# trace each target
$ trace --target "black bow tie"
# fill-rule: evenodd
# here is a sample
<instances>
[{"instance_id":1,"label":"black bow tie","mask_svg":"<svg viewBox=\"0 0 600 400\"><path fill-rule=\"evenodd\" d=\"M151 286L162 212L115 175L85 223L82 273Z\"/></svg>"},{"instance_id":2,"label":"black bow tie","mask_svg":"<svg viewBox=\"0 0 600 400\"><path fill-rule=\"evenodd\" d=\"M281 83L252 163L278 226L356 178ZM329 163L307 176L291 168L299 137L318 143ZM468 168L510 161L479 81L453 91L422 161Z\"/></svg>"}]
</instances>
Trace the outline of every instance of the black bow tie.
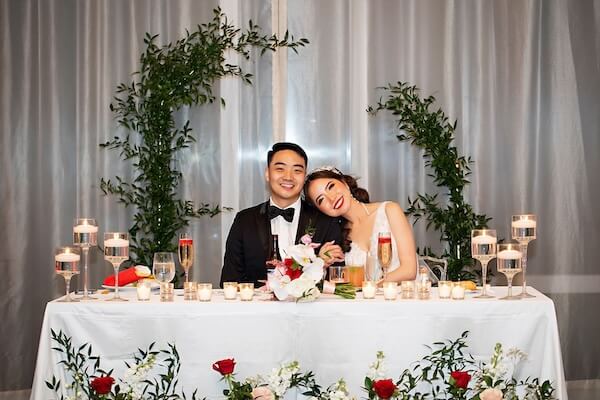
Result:
<instances>
[{"instance_id":1,"label":"black bow tie","mask_svg":"<svg viewBox=\"0 0 600 400\"><path fill-rule=\"evenodd\" d=\"M281 209L275 206L271 205L269 208L268 214L270 219L276 218L276 217L281 215L287 222L292 222L294 214L294 208Z\"/></svg>"}]
</instances>

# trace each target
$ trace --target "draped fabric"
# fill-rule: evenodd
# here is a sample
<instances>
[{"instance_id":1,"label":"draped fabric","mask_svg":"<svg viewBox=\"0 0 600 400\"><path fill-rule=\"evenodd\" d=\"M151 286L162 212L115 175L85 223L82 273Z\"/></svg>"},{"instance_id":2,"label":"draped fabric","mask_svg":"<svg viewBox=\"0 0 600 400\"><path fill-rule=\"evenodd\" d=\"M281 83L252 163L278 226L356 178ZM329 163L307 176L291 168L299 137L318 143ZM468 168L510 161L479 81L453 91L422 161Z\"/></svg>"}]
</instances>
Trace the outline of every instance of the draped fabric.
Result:
<instances>
[{"instance_id":1,"label":"draped fabric","mask_svg":"<svg viewBox=\"0 0 600 400\"><path fill-rule=\"evenodd\" d=\"M394 200L407 207L407 196L438 191L424 167L421 152L395 138L394 117L385 113L371 118L364 110L382 94L374 89L389 82L407 81L420 87L424 95L433 94L448 116L458 121L456 142L459 152L476 160L465 195L477 212L489 215L500 237L509 238L510 214L532 211L538 215L539 237L530 245L529 282L551 296L556 304L567 379L600 379L600 348L591 333L599 329L600 279L594 258L600 238L600 177L600 1L397 1L287 0L287 27L294 35L310 39L311 45L287 56L287 95L274 103L285 112L285 133L272 130L273 105L272 58L269 54L248 62L233 59L255 76L253 87L228 78L215 87L228 106L212 105L180 111L177 120L190 119L197 143L176 160L184 176L181 189L182 198L232 207L235 212L267 198L263 175L267 150L276 138L300 143L309 153L309 168L330 163L359 176L374 200ZM52 251L57 246L70 243L74 217L97 217L101 231L128 229L134 210L123 208L114 198L101 196L99 177L133 176L131 164L121 161L117 152L100 149L98 144L122 133L108 108L118 83L130 81L143 47L144 32L159 33L161 43L178 39L187 29L212 18L212 9L219 4L233 21L244 26L250 18L270 33L272 1L219 1L0 0L0 270L4 273L0 285L0 365L19 368L0 368L0 391L27 388L31 383L40 326L46 302L60 295L65 287L52 270ZM196 240L197 254L192 273L193 280L218 282L224 243L234 212L192 221L189 228ZM94 286L112 270L97 252L92 252L90 266ZM426 232L422 223L415 225L417 245L441 249L438 232Z\"/></svg>"}]
</instances>

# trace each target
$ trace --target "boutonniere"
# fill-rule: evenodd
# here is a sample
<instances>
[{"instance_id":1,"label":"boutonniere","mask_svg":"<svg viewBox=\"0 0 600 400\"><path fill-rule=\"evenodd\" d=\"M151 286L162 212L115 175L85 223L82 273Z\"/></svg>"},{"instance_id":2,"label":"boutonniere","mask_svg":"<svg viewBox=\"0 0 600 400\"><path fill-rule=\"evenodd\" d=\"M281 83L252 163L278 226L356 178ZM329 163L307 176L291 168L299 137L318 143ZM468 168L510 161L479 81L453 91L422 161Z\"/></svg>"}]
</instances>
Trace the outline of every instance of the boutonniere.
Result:
<instances>
[{"instance_id":1,"label":"boutonniere","mask_svg":"<svg viewBox=\"0 0 600 400\"><path fill-rule=\"evenodd\" d=\"M305 229L303 238L305 238L307 236L312 240L312 238L316 232L316 228L313 223L312 219L309 219L308 223Z\"/></svg>"}]
</instances>

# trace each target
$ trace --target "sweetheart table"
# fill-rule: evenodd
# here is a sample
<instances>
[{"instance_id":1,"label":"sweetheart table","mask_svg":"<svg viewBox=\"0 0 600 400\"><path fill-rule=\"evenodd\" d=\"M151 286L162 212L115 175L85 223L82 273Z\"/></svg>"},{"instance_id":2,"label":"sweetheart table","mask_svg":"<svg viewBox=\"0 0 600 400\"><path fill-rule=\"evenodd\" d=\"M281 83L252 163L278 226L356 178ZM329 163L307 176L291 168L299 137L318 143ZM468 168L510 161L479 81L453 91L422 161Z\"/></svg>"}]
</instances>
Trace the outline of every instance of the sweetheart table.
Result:
<instances>
[{"instance_id":1,"label":"sweetheart table","mask_svg":"<svg viewBox=\"0 0 600 400\"><path fill-rule=\"evenodd\" d=\"M528 354L527 360L518 365L517 378L534 377L553 380L558 399L567 399L560 345L554 304L549 298L530 287L534 298L514 301L503 301L496 299L475 299L469 294L465 300L438 300L435 287L432 300L385 300L379 295L374 299L345 300L332 295L323 295L317 302L301 303L255 300L248 302L225 300L220 292L213 295L212 302L186 301L178 294L172 303L160 302L157 292L150 301L137 302L134 292L122 292L131 301L120 303L100 301L69 303L53 301L47 304L41 332L31 399L50 399L54 396L44 383L54 375L65 382L64 372L58 364L61 354L52 350L51 329L72 337L75 346L88 342L93 345L93 353L101 355L101 366L106 370L114 369L114 377L121 377L134 352L156 341L156 348L167 348L168 343L175 344L181 357L182 366L179 376L179 387L189 395L196 387L200 396L210 398L221 397L224 386L219 374L211 369L212 362L226 358L235 358L237 380L258 374L267 375L275 366L295 360L299 361L301 370L312 370L321 386L327 386L344 377L352 394L358 398L365 395L360 388L371 363L375 360L377 351L384 351L387 374L395 379L415 361L429 353L425 345L458 337L465 331L469 331L468 350L476 359L488 361L498 341L506 348L516 347ZM494 296L500 297L506 295L506 287L493 287ZM101 294L99 299L108 298L109 294Z\"/></svg>"}]
</instances>

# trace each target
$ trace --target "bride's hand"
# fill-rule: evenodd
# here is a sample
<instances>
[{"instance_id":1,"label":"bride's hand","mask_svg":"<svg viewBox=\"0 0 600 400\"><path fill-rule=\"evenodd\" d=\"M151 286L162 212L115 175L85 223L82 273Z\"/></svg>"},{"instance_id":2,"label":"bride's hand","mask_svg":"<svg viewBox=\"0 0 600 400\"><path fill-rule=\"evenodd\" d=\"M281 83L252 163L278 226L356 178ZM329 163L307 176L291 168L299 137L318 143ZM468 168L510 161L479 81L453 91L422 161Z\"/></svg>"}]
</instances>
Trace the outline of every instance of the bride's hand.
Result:
<instances>
[{"instance_id":1,"label":"bride's hand","mask_svg":"<svg viewBox=\"0 0 600 400\"><path fill-rule=\"evenodd\" d=\"M336 242L332 241L331 242L327 242L322 245L319 251L318 257L324 260L325 264L324 266L327 267L331 265L336 262L344 261L344 253L339 245L333 244Z\"/></svg>"}]
</instances>

